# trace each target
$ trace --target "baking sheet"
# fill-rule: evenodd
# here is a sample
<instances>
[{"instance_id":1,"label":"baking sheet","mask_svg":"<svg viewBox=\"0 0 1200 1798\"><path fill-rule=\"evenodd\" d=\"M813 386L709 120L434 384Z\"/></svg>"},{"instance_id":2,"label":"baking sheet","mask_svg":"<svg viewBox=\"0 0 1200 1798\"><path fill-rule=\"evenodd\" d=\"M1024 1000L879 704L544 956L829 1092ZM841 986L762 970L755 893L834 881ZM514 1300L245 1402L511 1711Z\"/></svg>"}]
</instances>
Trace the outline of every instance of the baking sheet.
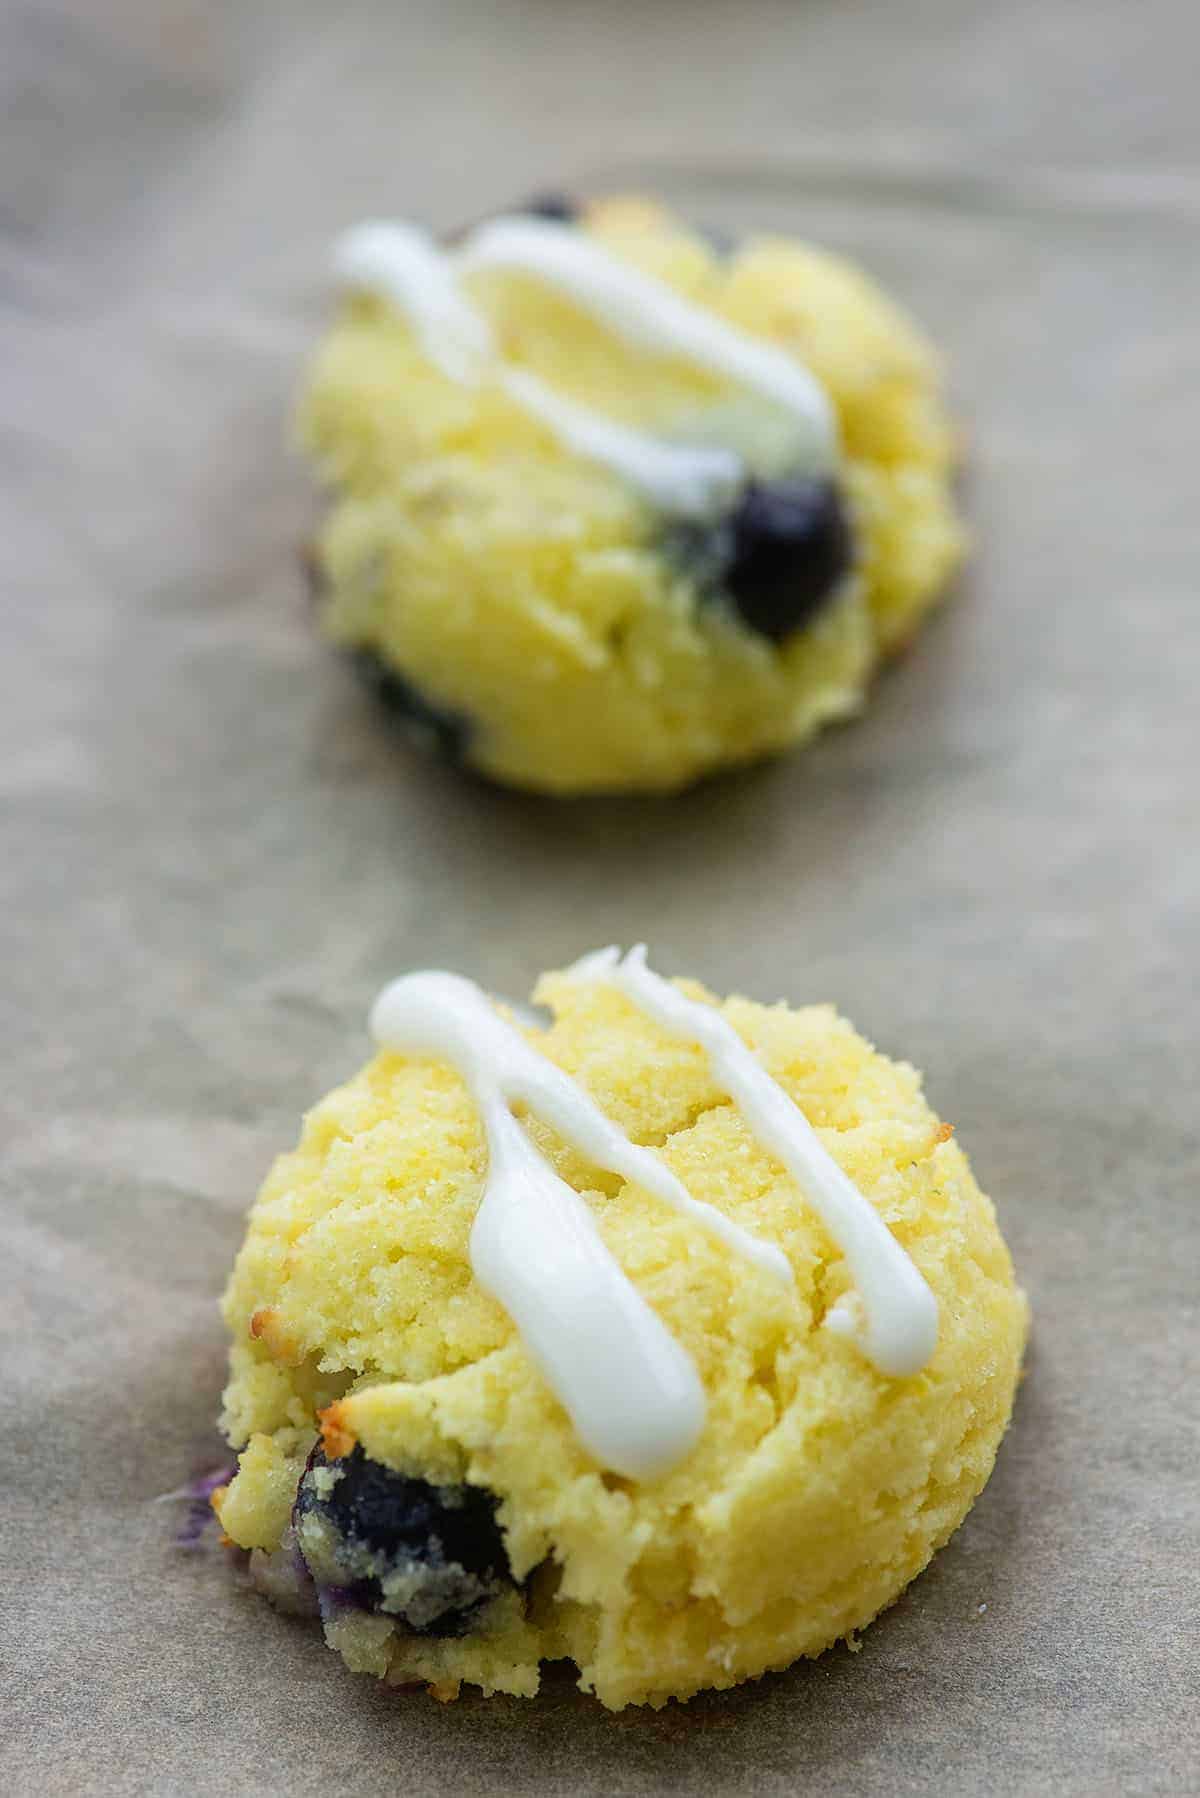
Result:
<instances>
[{"instance_id":1,"label":"baking sheet","mask_svg":"<svg viewBox=\"0 0 1200 1798\"><path fill-rule=\"evenodd\" d=\"M1199 1784L1197 1705L1197 712L1198 148L1193 9L1066 0L701 4L202 4L200 0L76 0L4 9L0 345L5 391L0 793L3 799L5 1508L6 1782L13 1791L247 1793L1183 1793ZM1029 1375L993 1482L952 1546L851 1653L681 1708L609 1716L555 1675L539 1700L435 1702L351 1678L305 1626L272 1615L209 1556L179 1554L161 1494L213 1461L223 1346L214 1306L250 1194L305 1106L364 1057L368 999L400 967L446 963L516 995L543 965L647 934L661 964L761 998L833 999L883 1047L917 1061L996 1200L1036 1314ZM546 804L481 788L413 759L311 634L294 553L313 516L305 474L282 448L298 365L322 318L328 239L356 216L396 210L444 226L541 187L657 188L716 226L798 229L862 257L945 343L969 440L977 559L959 597L880 687L867 717L798 758L667 803Z\"/></svg>"}]
</instances>

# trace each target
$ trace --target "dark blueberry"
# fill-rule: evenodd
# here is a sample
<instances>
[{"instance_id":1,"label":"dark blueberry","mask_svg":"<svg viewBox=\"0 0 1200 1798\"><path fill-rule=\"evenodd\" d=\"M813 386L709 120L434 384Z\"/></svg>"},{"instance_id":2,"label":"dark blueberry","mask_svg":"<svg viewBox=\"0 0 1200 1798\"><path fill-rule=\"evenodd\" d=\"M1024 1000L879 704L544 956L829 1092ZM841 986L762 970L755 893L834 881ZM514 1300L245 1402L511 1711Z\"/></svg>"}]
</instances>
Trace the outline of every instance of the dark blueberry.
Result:
<instances>
[{"instance_id":1,"label":"dark blueberry","mask_svg":"<svg viewBox=\"0 0 1200 1798\"><path fill-rule=\"evenodd\" d=\"M532 196L516 208L518 213L564 224L573 224L580 215L581 207L571 196L562 192L546 191Z\"/></svg>"},{"instance_id":2,"label":"dark blueberry","mask_svg":"<svg viewBox=\"0 0 1200 1798\"><path fill-rule=\"evenodd\" d=\"M441 706L427 697L411 682L370 650L356 651L353 659L362 678L404 731L427 747L431 746L449 762L458 763L464 759L471 733L469 723L463 715Z\"/></svg>"},{"instance_id":3,"label":"dark blueberry","mask_svg":"<svg viewBox=\"0 0 1200 1798\"><path fill-rule=\"evenodd\" d=\"M673 538L674 549L705 589L724 595L747 626L779 644L812 619L851 567L853 556L852 536L844 505L835 482L820 478L795 478L787 480L748 482L730 512L711 525L687 527Z\"/></svg>"},{"instance_id":4,"label":"dark blueberry","mask_svg":"<svg viewBox=\"0 0 1200 1798\"><path fill-rule=\"evenodd\" d=\"M850 568L852 544L848 520L836 485L830 480L804 479L781 482L750 482L745 489L731 517L731 558L722 582L744 623L778 643L811 619Z\"/></svg>"},{"instance_id":5,"label":"dark blueberry","mask_svg":"<svg viewBox=\"0 0 1200 1798\"><path fill-rule=\"evenodd\" d=\"M299 1488L293 1514L299 1543L317 1587L323 1613L360 1608L392 1614L413 1633L453 1637L468 1632L487 1603L515 1586L496 1516L497 1500L483 1489L463 1485L439 1486L394 1472L369 1459L358 1445L347 1458L330 1463L319 1448L314 1451Z\"/></svg>"},{"instance_id":6,"label":"dark blueberry","mask_svg":"<svg viewBox=\"0 0 1200 1798\"><path fill-rule=\"evenodd\" d=\"M319 1450L308 1473L323 1465L334 1468L339 1476L327 1501L314 1500L310 1482L302 1497L302 1509L314 1504L335 1522L340 1532L387 1556L422 1549L435 1531L445 1557L472 1572L490 1577L509 1570L502 1539L495 1522L496 1500L482 1488L467 1486L439 1487L417 1478L401 1475L370 1459L359 1444L347 1457L330 1464Z\"/></svg>"},{"instance_id":7,"label":"dark blueberry","mask_svg":"<svg viewBox=\"0 0 1200 1798\"><path fill-rule=\"evenodd\" d=\"M738 238L731 232L721 227L709 224L699 224L694 227L709 246L710 250L719 258L726 258L733 254L738 245Z\"/></svg>"},{"instance_id":8,"label":"dark blueberry","mask_svg":"<svg viewBox=\"0 0 1200 1798\"><path fill-rule=\"evenodd\" d=\"M309 540L301 546L300 561L306 596L310 608L314 613L320 608L328 595L329 585L316 543Z\"/></svg>"},{"instance_id":9,"label":"dark blueberry","mask_svg":"<svg viewBox=\"0 0 1200 1798\"><path fill-rule=\"evenodd\" d=\"M469 233L496 216L506 217L511 215L533 217L566 224L574 224L584 208L565 192L547 190L536 193L517 203L501 207L499 214L488 214L482 219L476 219L467 224L457 226L445 232L443 240L451 246L459 244Z\"/></svg>"}]
</instances>

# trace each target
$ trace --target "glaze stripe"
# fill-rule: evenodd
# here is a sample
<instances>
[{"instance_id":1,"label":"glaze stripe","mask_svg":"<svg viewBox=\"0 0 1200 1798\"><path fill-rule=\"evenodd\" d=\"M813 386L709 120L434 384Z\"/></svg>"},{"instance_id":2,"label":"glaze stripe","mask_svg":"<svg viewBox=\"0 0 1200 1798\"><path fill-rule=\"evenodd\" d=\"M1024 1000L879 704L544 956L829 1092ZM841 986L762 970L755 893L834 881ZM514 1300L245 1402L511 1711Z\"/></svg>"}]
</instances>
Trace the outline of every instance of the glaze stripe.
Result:
<instances>
[{"instance_id":1,"label":"glaze stripe","mask_svg":"<svg viewBox=\"0 0 1200 1798\"><path fill-rule=\"evenodd\" d=\"M863 1351L882 1372L895 1376L913 1375L925 1365L936 1347L938 1323L937 1301L915 1265L867 1200L824 1147L798 1105L771 1076L725 1018L711 1006L693 1001L648 969L644 944L623 957L612 947L585 958L571 971L578 977L605 981L621 990L632 1003L674 1035L702 1045L715 1079L736 1103L752 1133L767 1152L784 1166L845 1256L856 1288L852 1298L829 1314L827 1324L837 1332L856 1335Z\"/></svg>"},{"instance_id":2,"label":"glaze stripe","mask_svg":"<svg viewBox=\"0 0 1200 1798\"><path fill-rule=\"evenodd\" d=\"M783 1253L743 1231L718 1211L694 1199L657 1155L632 1143L567 1074L534 1050L474 983L449 973L430 971L403 976L383 990L371 1011L370 1030L380 1047L449 1064L462 1076L479 1110L489 1156L484 1189L469 1243L474 1276L511 1316L529 1353L568 1413L583 1444L600 1464L639 1481L654 1478L688 1454L703 1428L706 1406L702 1383L689 1357L629 1281L600 1238L590 1207L550 1166L512 1114L513 1104L523 1104L588 1159L662 1199L788 1287L793 1277Z\"/></svg>"},{"instance_id":3,"label":"glaze stripe","mask_svg":"<svg viewBox=\"0 0 1200 1798\"><path fill-rule=\"evenodd\" d=\"M461 272L504 269L527 275L559 291L625 342L656 354L679 357L755 391L785 407L793 417L800 440L797 451L815 466L828 467L837 446L834 412L822 386L797 358L775 345L752 336L611 253L598 242L560 222L520 216L499 218L483 224L469 236L455 260Z\"/></svg>"},{"instance_id":4,"label":"glaze stripe","mask_svg":"<svg viewBox=\"0 0 1200 1798\"><path fill-rule=\"evenodd\" d=\"M366 221L343 236L334 252L334 272L343 286L380 293L406 319L425 357L447 378L469 388L495 381L511 402L553 434L569 453L607 468L662 512L693 518L708 517L729 504L748 473L741 456L727 448L670 442L624 425L553 390L535 374L501 359L488 319L465 294L458 276L496 268L516 269L561 290L618 335L645 348L681 356L766 395L787 410L795 427L794 461L824 470L835 458L836 434L832 410L822 388L804 366L780 349L750 337L615 258L563 223L503 218L477 229L453 258L420 228L402 222Z\"/></svg>"},{"instance_id":5,"label":"glaze stripe","mask_svg":"<svg viewBox=\"0 0 1200 1798\"><path fill-rule=\"evenodd\" d=\"M790 1291L794 1274L783 1252L691 1195L658 1155L636 1144L595 1105L582 1086L535 1049L477 985L450 972L428 971L405 975L384 989L371 1011L370 1030L381 1048L450 1065L462 1077L479 1111L488 1155L483 1191L469 1241L474 1277L510 1314L527 1351L570 1416L581 1442L600 1464L639 1481L657 1478L690 1453L705 1426L706 1398L696 1367L608 1252L589 1206L542 1155L513 1112L521 1105L589 1160L664 1201ZM864 1353L885 1373L900 1376L918 1372L937 1345L937 1307L929 1288L875 1211L823 1147L801 1111L717 1010L693 1001L649 970L641 945L623 959L615 948L599 951L574 965L571 978L609 983L666 1030L703 1048L717 1083L735 1100L757 1141L786 1168L847 1258L856 1291L826 1318L828 1328L856 1336Z\"/></svg>"}]
</instances>

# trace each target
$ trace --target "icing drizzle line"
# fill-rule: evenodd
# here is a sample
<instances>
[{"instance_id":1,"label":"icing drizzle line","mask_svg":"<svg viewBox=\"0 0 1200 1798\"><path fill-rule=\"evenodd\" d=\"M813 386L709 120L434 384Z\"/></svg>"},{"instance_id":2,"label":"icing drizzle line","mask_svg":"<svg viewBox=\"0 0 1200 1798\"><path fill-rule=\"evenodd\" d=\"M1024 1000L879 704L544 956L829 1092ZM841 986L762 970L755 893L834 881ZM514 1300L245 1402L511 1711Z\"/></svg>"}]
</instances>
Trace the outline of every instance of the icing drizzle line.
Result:
<instances>
[{"instance_id":1,"label":"icing drizzle line","mask_svg":"<svg viewBox=\"0 0 1200 1798\"><path fill-rule=\"evenodd\" d=\"M464 293L456 276L478 270L507 267L557 288L616 335L642 348L680 356L765 395L790 412L797 435L796 458L822 468L834 459L837 432L830 403L821 385L795 358L697 306L566 225L546 220L502 217L482 226L451 256L427 233L407 223L367 222L347 232L335 249L335 272L344 285L382 292L407 320L427 358L451 381L473 387L494 379L510 399L558 437L570 452L607 467L664 511L699 517L727 503L747 473L740 456L728 449L670 442L628 427L558 393L530 371L501 360L488 321Z\"/></svg>"},{"instance_id":2,"label":"icing drizzle line","mask_svg":"<svg viewBox=\"0 0 1200 1798\"><path fill-rule=\"evenodd\" d=\"M485 222L467 240L457 260L463 272L506 267L552 285L630 344L657 353L681 357L751 388L790 411L812 454L827 454L836 431L831 406L822 386L804 365L778 346L755 337L687 299L662 282L609 253L596 239L558 223L518 215Z\"/></svg>"},{"instance_id":3,"label":"icing drizzle line","mask_svg":"<svg viewBox=\"0 0 1200 1798\"><path fill-rule=\"evenodd\" d=\"M655 1153L634 1144L565 1072L530 1046L474 982L432 970L403 976L384 989L371 1011L370 1028L380 1047L448 1063L462 1076L480 1112L488 1158L484 1190L470 1238L474 1276L511 1315L527 1350L571 1418L584 1447L603 1465L640 1481L663 1474L694 1448L706 1419L705 1393L691 1359L632 1285L604 1244L589 1206L550 1166L512 1112L521 1104L594 1163L651 1192L788 1288L793 1274L783 1253L692 1196ZM576 978L609 980L666 1028L704 1046L717 1078L738 1102L758 1139L796 1176L850 1262L864 1319L861 1347L886 1373L915 1373L933 1351L937 1330L936 1304L922 1278L870 1206L826 1154L798 1109L714 1008L690 1001L649 971L641 948L621 962L616 950L601 951L575 965ZM829 1324L847 1333L856 1324L853 1309Z\"/></svg>"},{"instance_id":4,"label":"icing drizzle line","mask_svg":"<svg viewBox=\"0 0 1200 1798\"><path fill-rule=\"evenodd\" d=\"M864 1353L884 1372L899 1377L919 1372L936 1347L938 1324L937 1304L925 1280L870 1204L822 1144L801 1109L767 1071L726 1019L715 1008L692 1001L647 967L645 945L637 945L623 960L615 947L600 951L576 964L576 975L609 981L671 1034L698 1042L705 1051L716 1082L735 1100L758 1143L784 1166L845 1256L856 1288L850 1300L833 1309L826 1320L838 1333L856 1336Z\"/></svg>"}]
</instances>

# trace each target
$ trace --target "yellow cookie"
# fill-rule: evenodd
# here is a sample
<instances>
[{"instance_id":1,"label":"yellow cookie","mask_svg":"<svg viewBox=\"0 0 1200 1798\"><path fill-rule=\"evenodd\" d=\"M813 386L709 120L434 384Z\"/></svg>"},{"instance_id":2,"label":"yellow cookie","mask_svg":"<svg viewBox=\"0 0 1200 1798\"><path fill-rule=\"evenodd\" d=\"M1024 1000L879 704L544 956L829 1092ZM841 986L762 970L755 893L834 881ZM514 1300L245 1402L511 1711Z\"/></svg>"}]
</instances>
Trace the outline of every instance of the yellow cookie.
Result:
<instances>
[{"instance_id":1,"label":"yellow cookie","mask_svg":"<svg viewBox=\"0 0 1200 1798\"><path fill-rule=\"evenodd\" d=\"M607 958L543 978L535 994L550 1022L519 1022L453 976L411 975L386 991L373 1016L381 1053L309 1115L297 1149L279 1158L255 1204L223 1307L233 1342L223 1427L241 1453L238 1474L216 1501L223 1525L273 1598L322 1610L328 1640L353 1668L452 1694L464 1680L491 1692L534 1694L542 1661L568 1657L605 1706L663 1702L779 1669L864 1627L904 1589L961 1522L988 1478L1014 1400L1028 1315L992 1211L951 1132L926 1105L916 1071L879 1054L831 1009L716 1000L693 982L663 983L638 961Z\"/></svg>"},{"instance_id":2,"label":"yellow cookie","mask_svg":"<svg viewBox=\"0 0 1200 1798\"><path fill-rule=\"evenodd\" d=\"M858 709L880 659L908 639L962 557L965 537L951 498L953 445L931 347L862 272L837 256L779 236L752 236L726 254L647 201L611 200L488 222L446 249L408 226L367 226L349 235L339 255L348 298L312 369L301 411L302 435L330 492L330 511L317 548L324 629L358 656L396 708L447 751L495 780L551 792L678 788L709 772L780 751Z\"/></svg>"}]
</instances>

